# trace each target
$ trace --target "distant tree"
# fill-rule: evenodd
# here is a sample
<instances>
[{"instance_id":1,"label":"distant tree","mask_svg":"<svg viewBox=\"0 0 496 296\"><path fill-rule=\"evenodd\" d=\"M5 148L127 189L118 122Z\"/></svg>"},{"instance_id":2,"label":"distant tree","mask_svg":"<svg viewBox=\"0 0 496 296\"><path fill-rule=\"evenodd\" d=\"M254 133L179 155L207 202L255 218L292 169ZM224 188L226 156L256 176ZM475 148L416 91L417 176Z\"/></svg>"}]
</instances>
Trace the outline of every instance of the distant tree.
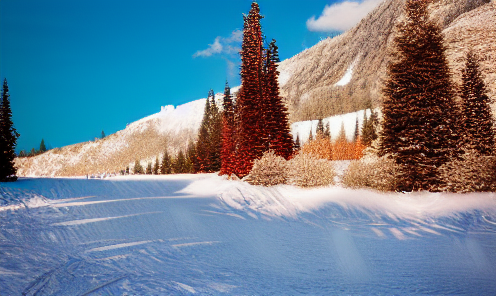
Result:
<instances>
[{"instance_id":1,"label":"distant tree","mask_svg":"<svg viewBox=\"0 0 496 296\"><path fill-rule=\"evenodd\" d=\"M356 121L355 128L353 137L353 141L351 142L357 142L359 140L360 134L358 118L357 116Z\"/></svg>"},{"instance_id":2,"label":"distant tree","mask_svg":"<svg viewBox=\"0 0 496 296\"><path fill-rule=\"evenodd\" d=\"M324 134L324 127L322 119L319 119L318 121L316 133L317 133L317 137L322 137Z\"/></svg>"},{"instance_id":3,"label":"distant tree","mask_svg":"<svg viewBox=\"0 0 496 296\"><path fill-rule=\"evenodd\" d=\"M464 148L468 150L475 150L481 155L494 155L496 151L494 124L490 103L492 102L486 93L486 88L482 76L477 58L473 52L469 51L466 57L466 63L462 73L462 81L461 94L463 110L462 120Z\"/></svg>"},{"instance_id":4,"label":"distant tree","mask_svg":"<svg viewBox=\"0 0 496 296\"><path fill-rule=\"evenodd\" d=\"M130 170L129 166L127 166L125 171L126 175L129 175L130 171Z\"/></svg>"},{"instance_id":5,"label":"distant tree","mask_svg":"<svg viewBox=\"0 0 496 296\"><path fill-rule=\"evenodd\" d=\"M15 148L19 135L13 125L11 107L10 109L9 90L7 80L5 78L3 85L1 106L0 107L0 182L10 182L18 180L16 175L17 170L14 166L15 152Z\"/></svg>"},{"instance_id":6,"label":"distant tree","mask_svg":"<svg viewBox=\"0 0 496 296\"><path fill-rule=\"evenodd\" d=\"M340 131L338 135L337 141L347 142L346 134L344 124L344 122L342 122Z\"/></svg>"},{"instance_id":7,"label":"distant tree","mask_svg":"<svg viewBox=\"0 0 496 296\"><path fill-rule=\"evenodd\" d=\"M391 62L388 66L384 90L384 98L382 106L383 120L381 139L380 155L391 155L400 168L396 191L415 191L422 190L437 191L442 182L436 169L452 158L460 155L460 133L458 120L460 113L454 99L453 86L451 82L450 71L446 57L441 28L430 19L427 10L428 0L407 0L405 7L405 18L398 26L396 35L393 40L395 49Z\"/></svg>"},{"instance_id":8,"label":"distant tree","mask_svg":"<svg viewBox=\"0 0 496 296\"><path fill-rule=\"evenodd\" d=\"M294 152L296 152L300 150L301 144L298 132L296 138L293 148L294 146Z\"/></svg>"},{"instance_id":9,"label":"distant tree","mask_svg":"<svg viewBox=\"0 0 496 296\"><path fill-rule=\"evenodd\" d=\"M215 101L215 95L213 90L210 90L209 96L211 101L210 104L211 111L210 112L209 140L209 147L210 153L209 152L210 161L209 159L210 166L207 172L215 172L220 171L221 167L221 145L222 123L222 115Z\"/></svg>"},{"instance_id":10,"label":"distant tree","mask_svg":"<svg viewBox=\"0 0 496 296\"><path fill-rule=\"evenodd\" d=\"M134 170L134 174L144 174L144 170L139 160L137 160L135 161Z\"/></svg>"},{"instance_id":11,"label":"distant tree","mask_svg":"<svg viewBox=\"0 0 496 296\"><path fill-rule=\"evenodd\" d=\"M40 147L39 152L42 153L46 152L47 151L44 141L44 139L42 139L40 145Z\"/></svg>"},{"instance_id":12,"label":"distant tree","mask_svg":"<svg viewBox=\"0 0 496 296\"><path fill-rule=\"evenodd\" d=\"M27 155L26 151L25 150L21 150L19 153L18 157L26 157Z\"/></svg>"},{"instance_id":13,"label":"distant tree","mask_svg":"<svg viewBox=\"0 0 496 296\"><path fill-rule=\"evenodd\" d=\"M147 175L151 175L153 173L152 164L151 162L148 162L146 172Z\"/></svg>"},{"instance_id":14,"label":"distant tree","mask_svg":"<svg viewBox=\"0 0 496 296\"><path fill-rule=\"evenodd\" d=\"M159 160L157 155L156 158L155 163L153 169L153 173L154 175L158 175L159 173L160 165Z\"/></svg>"},{"instance_id":15,"label":"distant tree","mask_svg":"<svg viewBox=\"0 0 496 296\"><path fill-rule=\"evenodd\" d=\"M184 151L179 151L179 152L176 158L174 159L173 164L173 169L175 174L178 174L187 173L186 164L186 158L183 152Z\"/></svg>"},{"instance_id":16,"label":"distant tree","mask_svg":"<svg viewBox=\"0 0 496 296\"><path fill-rule=\"evenodd\" d=\"M27 155L31 157L33 156L36 156L37 154L37 150L36 152L35 148L33 148L29 151L31 152Z\"/></svg>"},{"instance_id":17,"label":"distant tree","mask_svg":"<svg viewBox=\"0 0 496 296\"><path fill-rule=\"evenodd\" d=\"M210 133L211 119L212 118L211 113L210 100L208 96L205 106L203 118L200 127L199 134L197 142L196 151L196 160L194 163L196 172L206 172L210 171L211 165L210 163L211 157Z\"/></svg>"},{"instance_id":18,"label":"distant tree","mask_svg":"<svg viewBox=\"0 0 496 296\"><path fill-rule=\"evenodd\" d=\"M330 123L329 120L325 126L324 135L325 138L329 139L331 138L330 129Z\"/></svg>"},{"instance_id":19,"label":"distant tree","mask_svg":"<svg viewBox=\"0 0 496 296\"><path fill-rule=\"evenodd\" d=\"M102 129L101 135L101 139L104 139L106 136L103 130Z\"/></svg>"},{"instance_id":20,"label":"distant tree","mask_svg":"<svg viewBox=\"0 0 496 296\"><path fill-rule=\"evenodd\" d=\"M309 136L308 141L312 141L313 139L312 129L311 127Z\"/></svg>"},{"instance_id":21,"label":"distant tree","mask_svg":"<svg viewBox=\"0 0 496 296\"><path fill-rule=\"evenodd\" d=\"M160 171L161 174L171 174L172 172L172 160L167 150L165 150L163 155L162 160Z\"/></svg>"},{"instance_id":22,"label":"distant tree","mask_svg":"<svg viewBox=\"0 0 496 296\"><path fill-rule=\"evenodd\" d=\"M186 153L186 160L188 171L188 173L196 173L195 167L196 165L196 146L195 144L191 139L188 143L188 145Z\"/></svg>"}]
</instances>

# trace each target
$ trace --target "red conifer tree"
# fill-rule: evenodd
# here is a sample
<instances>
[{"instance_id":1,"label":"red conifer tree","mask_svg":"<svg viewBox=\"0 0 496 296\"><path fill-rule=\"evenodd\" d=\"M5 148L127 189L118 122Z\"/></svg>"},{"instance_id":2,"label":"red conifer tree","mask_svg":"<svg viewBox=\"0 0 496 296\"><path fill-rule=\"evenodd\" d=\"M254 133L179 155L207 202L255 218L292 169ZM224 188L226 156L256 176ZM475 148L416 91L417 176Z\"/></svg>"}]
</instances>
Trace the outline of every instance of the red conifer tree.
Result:
<instances>
[{"instance_id":1,"label":"red conifer tree","mask_svg":"<svg viewBox=\"0 0 496 296\"><path fill-rule=\"evenodd\" d=\"M227 82L226 83L223 105L222 126L222 131L221 164L220 175L229 175L233 174L234 170L234 150L235 146L234 139L234 109L233 102L231 97L230 88Z\"/></svg>"}]
</instances>

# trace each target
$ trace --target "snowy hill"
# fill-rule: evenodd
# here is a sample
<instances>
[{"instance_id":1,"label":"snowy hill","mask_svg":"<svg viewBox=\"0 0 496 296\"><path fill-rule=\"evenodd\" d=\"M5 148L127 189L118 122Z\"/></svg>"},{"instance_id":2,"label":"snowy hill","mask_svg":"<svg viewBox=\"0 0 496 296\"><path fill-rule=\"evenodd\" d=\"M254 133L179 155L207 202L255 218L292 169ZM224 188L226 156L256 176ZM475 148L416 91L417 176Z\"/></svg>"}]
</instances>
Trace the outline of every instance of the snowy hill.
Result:
<instances>
[{"instance_id":1,"label":"snowy hill","mask_svg":"<svg viewBox=\"0 0 496 296\"><path fill-rule=\"evenodd\" d=\"M384 0L380 5L352 29L332 39L327 39L291 58L282 62L279 68L280 72L281 94L286 98L292 122L320 118L335 114L342 114L365 109L370 99L374 107L381 106L381 88L393 43L394 27L403 12L404 0ZM438 0L430 5L431 18L442 26L447 50L446 54L453 73L455 82L459 82L466 52L471 47L481 59L482 70L491 97L496 99L496 54L496 2L487 0Z\"/></svg>"}]
</instances>

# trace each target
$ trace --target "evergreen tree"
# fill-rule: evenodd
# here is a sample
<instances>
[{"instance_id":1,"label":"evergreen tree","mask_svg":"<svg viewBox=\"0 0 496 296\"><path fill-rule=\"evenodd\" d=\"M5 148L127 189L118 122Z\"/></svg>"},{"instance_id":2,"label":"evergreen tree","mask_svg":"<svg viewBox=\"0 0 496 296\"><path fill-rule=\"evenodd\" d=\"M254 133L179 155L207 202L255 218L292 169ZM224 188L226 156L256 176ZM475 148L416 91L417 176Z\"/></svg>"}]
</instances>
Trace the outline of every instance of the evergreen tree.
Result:
<instances>
[{"instance_id":1,"label":"evergreen tree","mask_svg":"<svg viewBox=\"0 0 496 296\"><path fill-rule=\"evenodd\" d=\"M19 157L26 157L27 155L25 150L21 150L18 156Z\"/></svg>"},{"instance_id":2,"label":"evergreen tree","mask_svg":"<svg viewBox=\"0 0 496 296\"><path fill-rule=\"evenodd\" d=\"M44 141L44 139L42 139L40 145L40 150L39 148L40 153L43 153L47 151Z\"/></svg>"},{"instance_id":3,"label":"evergreen tree","mask_svg":"<svg viewBox=\"0 0 496 296\"><path fill-rule=\"evenodd\" d=\"M338 136L337 141L343 142L347 142L346 134L344 124L344 122L341 123L341 128L339 133Z\"/></svg>"},{"instance_id":4,"label":"evergreen tree","mask_svg":"<svg viewBox=\"0 0 496 296\"><path fill-rule=\"evenodd\" d=\"M294 146L294 152L296 152L300 150L301 145L300 140L298 132L297 135L293 148Z\"/></svg>"},{"instance_id":5,"label":"evergreen tree","mask_svg":"<svg viewBox=\"0 0 496 296\"><path fill-rule=\"evenodd\" d=\"M1 107L0 105L0 182L9 182L18 180L16 174L18 170L14 167L15 149L16 143L19 135L13 125L11 107L10 109L9 90L6 78L3 84Z\"/></svg>"},{"instance_id":6,"label":"evergreen tree","mask_svg":"<svg viewBox=\"0 0 496 296\"><path fill-rule=\"evenodd\" d=\"M353 141L352 142L356 143L358 140L360 136L359 126L358 117L356 119L355 129L353 137Z\"/></svg>"},{"instance_id":7,"label":"evergreen tree","mask_svg":"<svg viewBox=\"0 0 496 296\"><path fill-rule=\"evenodd\" d=\"M196 153L196 147L195 143L191 140L189 140L187 148L185 158L186 156L187 171L188 173L192 173L192 174L196 173L195 169Z\"/></svg>"},{"instance_id":8,"label":"evergreen tree","mask_svg":"<svg viewBox=\"0 0 496 296\"><path fill-rule=\"evenodd\" d=\"M130 170L129 166L127 166L125 171L126 175L129 175L130 171Z\"/></svg>"},{"instance_id":9,"label":"evergreen tree","mask_svg":"<svg viewBox=\"0 0 496 296\"><path fill-rule=\"evenodd\" d=\"M313 139L313 134L312 127L311 127L309 135L308 142L312 141Z\"/></svg>"},{"instance_id":10,"label":"evergreen tree","mask_svg":"<svg viewBox=\"0 0 496 296\"><path fill-rule=\"evenodd\" d=\"M210 134L209 132L211 124L211 112L210 101L207 97L202 122L200 127L198 139L196 149L196 154L197 158L194 163L196 172L208 172L211 166L210 163Z\"/></svg>"},{"instance_id":11,"label":"evergreen tree","mask_svg":"<svg viewBox=\"0 0 496 296\"><path fill-rule=\"evenodd\" d=\"M139 160L137 160L135 161L134 170L134 174L144 174L144 170Z\"/></svg>"},{"instance_id":12,"label":"evergreen tree","mask_svg":"<svg viewBox=\"0 0 496 296\"><path fill-rule=\"evenodd\" d=\"M261 103L265 103L262 92L263 88L263 65L262 61L263 51L262 43L263 43L260 21L261 19L260 10L257 2L252 2L251 9L248 15L244 17L243 39L241 51L241 77L242 87L238 95L237 102L237 109L239 113L237 127L237 151L236 176L241 177L247 176L253 165L254 160L262 157L264 146L262 140L266 139L265 128L265 122L260 118L263 114L259 107Z\"/></svg>"},{"instance_id":13,"label":"evergreen tree","mask_svg":"<svg viewBox=\"0 0 496 296\"><path fill-rule=\"evenodd\" d=\"M220 175L230 175L234 173L235 165L234 163L235 159L235 151L234 134L235 130L234 121L234 107L228 83L226 82L224 94L223 106L222 123L222 135L221 162L221 166Z\"/></svg>"},{"instance_id":14,"label":"evergreen tree","mask_svg":"<svg viewBox=\"0 0 496 296\"><path fill-rule=\"evenodd\" d=\"M319 119L318 121L316 133L317 133L317 137L322 137L324 134L324 127L322 119Z\"/></svg>"},{"instance_id":15,"label":"evergreen tree","mask_svg":"<svg viewBox=\"0 0 496 296\"><path fill-rule=\"evenodd\" d=\"M32 148L30 151L29 155L27 156L36 156L37 154L36 150L34 149L36 148Z\"/></svg>"},{"instance_id":16,"label":"evergreen tree","mask_svg":"<svg viewBox=\"0 0 496 296\"><path fill-rule=\"evenodd\" d=\"M155 165L154 163L153 172L154 175L158 175L159 173L160 166L158 156L156 156Z\"/></svg>"},{"instance_id":17,"label":"evergreen tree","mask_svg":"<svg viewBox=\"0 0 496 296\"><path fill-rule=\"evenodd\" d=\"M209 130L209 146L210 154L209 152L210 161L209 159L210 166L207 171L210 172L215 172L220 170L221 166L221 144L222 122L222 115L219 110L215 101L215 96L213 90L211 90L209 95L211 100L210 105L211 109L210 116L211 116Z\"/></svg>"},{"instance_id":18,"label":"evergreen tree","mask_svg":"<svg viewBox=\"0 0 496 296\"><path fill-rule=\"evenodd\" d=\"M182 150L180 150L176 158L173 163L173 169L175 174L178 174L187 173L186 166L186 159L184 154Z\"/></svg>"},{"instance_id":19,"label":"evergreen tree","mask_svg":"<svg viewBox=\"0 0 496 296\"><path fill-rule=\"evenodd\" d=\"M106 136L103 130L102 129L101 135L101 139L104 139Z\"/></svg>"},{"instance_id":20,"label":"evergreen tree","mask_svg":"<svg viewBox=\"0 0 496 296\"><path fill-rule=\"evenodd\" d=\"M153 173L152 164L151 162L148 162L146 172L147 175L151 175Z\"/></svg>"},{"instance_id":21,"label":"evergreen tree","mask_svg":"<svg viewBox=\"0 0 496 296\"><path fill-rule=\"evenodd\" d=\"M279 73L277 69L277 62L279 61L278 48L274 39L273 39L266 51L267 58L266 67L264 74L265 85L263 97L266 104L260 106L265 122L261 122L265 129L265 137L268 141L268 145L263 146L275 152L275 154L283 157L287 160L292 155L293 149L293 141L290 132L287 107L284 104L280 95L278 79ZM263 152L267 152L266 148Z\"/></svg>"},{"instance_id":22,"label":"evergreen tree","mask_svg":"<svg viewBox=\"0 0 496 296\"><path fill-rule=\"evenodd\" d=\"M163 155L162 160L160 171L161 174L171 174L172 172L172 161L170 156L167 150L165 150Z\"/></svg>"},{"instance_id":23,"label":"evergreen tree","mask_svg":"<svg viewBox=\"0 0 496 296\"><path fill-rule=\"evenodd\" d=\"M381 139L380 155L391 155L400 168L398 186L395 190L404 191L429 190L436 192L441 183L436 170L451 158L459 156L459 124L457 120L459 112L455 103L449 68L445 55L441 29L429 19L427 11L427 0L407 0L405 8L405 19L399 26L394 41L396 48L392 61L388 66L387 71L388 78L385 83L384 92L385 98L382 105L384 118Z\"/></svg>"},{"instance_id":24,"label":"evergreen tree","mask_svg":"<svg viewBox=\"0 0 496 296\"><path fill-rule=\"evenodd\" d=\"M331 136L330 131L330 122L328 121L325 127L324 134L324 136L325 138L330 140Z\"/></svg>"},{"instance_id":25,"label":"evergreen tree","mask_svg":"<svg viewBox=\"0 0 496 296\"><path fill-rule=\"evenodd\" d=\"M462 74L462 81L461 94L463 110L462 120L463 132L464 148L468 150L475 150L481 155L494 155L496 147L495 140L495 133L493 123L493 118L490 104L491 100L487 95L485 86L480 69L479 63L475 54L470 51L467 54L465 67Z\"/></svg>"}]
</instances>

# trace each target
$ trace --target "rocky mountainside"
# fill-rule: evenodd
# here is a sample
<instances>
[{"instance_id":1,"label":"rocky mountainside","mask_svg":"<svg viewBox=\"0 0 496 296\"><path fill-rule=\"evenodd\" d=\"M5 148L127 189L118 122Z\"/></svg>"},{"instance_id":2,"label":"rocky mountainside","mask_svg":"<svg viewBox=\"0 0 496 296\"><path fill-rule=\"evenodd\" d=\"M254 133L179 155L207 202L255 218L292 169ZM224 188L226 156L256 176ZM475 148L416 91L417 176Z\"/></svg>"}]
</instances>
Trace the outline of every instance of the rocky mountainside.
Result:
<instances>
[{"instance_id":1,"label":"rocky mountainside","mask_svg":"<svg viewBox=\"0 0 496 296\"><path fill-rule=\"evenodd\" d=\"M286 99L291 115L291 122L327 117L331 115L356 111L371 106L379 106L381 101L381 85L384 80L396 24L402 16L405 0L385 0L355 27L339 36L322 41L313 47L281 63L280 67L281 77L281 93ZM494 48L496 43L496 3L488 0L433 0L430 6L431 18L442 26L447 48L447 57L452 68L455 81L459 80L465 52L471 47L481 58L486 82L490 88L492 97L496 98L496 75L496 57Z\"/></svg>"},{"instance_id":2,"label":"rocky mountainside","mask_svg":"<svg viewBox=\"0 0 496 296\"><path fill-rule=\"evenodd\" d=\"M380 106L381 98L381 85L385 76L395 25L402 16L404 0L385 0L380 5L352 29L332 39L326 39L311 48L279 64L281 92L285 98L290 112L290 119L293 124L292 133L299 132L302 141L311 128L311 123L296 123L302 121L323 118L328 118L332 115L349 113L367 108ZM35 157L17 159L18 176L77 176L92 174L117 172L133 164L136 159L142 160L142 165L152 161L166 149L173 154L180 149L185 149L189 140L196 137L202 118L205 100L201 99L176 107L168 106L158 113L131 124L125 129L100 140L77 144L53 150ZM454 82L459 82L466 52L470 47L479 55L490 95L496 102L496 2L487 0L434 0L430 7L432 19L443 26L448 59L453 72ZM357 114L343 117L353 123ZM216 98L219 103L222 96L219 93Z\"/></svg>"}]
</instances>

